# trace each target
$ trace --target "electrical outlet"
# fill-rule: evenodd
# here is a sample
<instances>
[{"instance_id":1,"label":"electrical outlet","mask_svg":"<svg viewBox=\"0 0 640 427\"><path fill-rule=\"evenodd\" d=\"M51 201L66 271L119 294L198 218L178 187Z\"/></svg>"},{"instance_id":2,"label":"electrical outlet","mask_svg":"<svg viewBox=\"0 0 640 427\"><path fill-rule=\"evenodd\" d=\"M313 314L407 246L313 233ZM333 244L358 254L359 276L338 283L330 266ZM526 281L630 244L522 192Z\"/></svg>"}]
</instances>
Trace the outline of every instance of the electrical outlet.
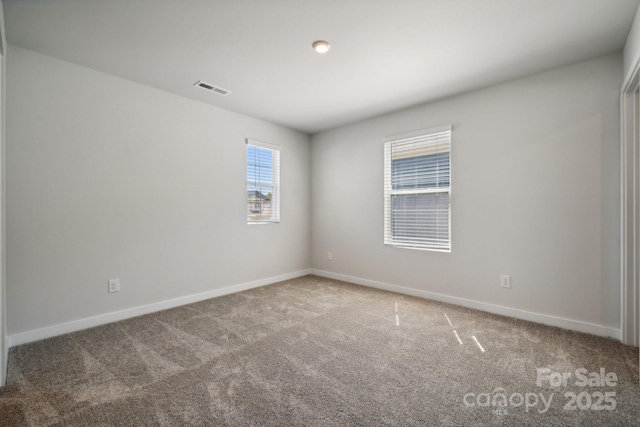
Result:
<instances>
[{"instance_id":1,"label":"electrical outlet","mask_svg":"<svg viewBox=\"0 0 640 427\"><path fill-rule=\"evenodd\" d=\"M500 286L504 288L511 288L511 277L508 275L501 275L500 278Z\"/></svg>"},{"instance_id":2,"label":"electrical outlet","mask_svg":"<svg viewBox=\"0 0 640 427\"><path fill-rule=\"evenodd\" d=\"M333 255L331 251L330 250L327 254L327 259L331 261L332 259L333 261Z\"/></svg>"},{"instance_id":3,"label":"electrical outlet","mask_svg":"<svg viewBox=\"0 0 640 427\"><path fill-rule=\"evenodd\" d=\"M119 292L120 288L119 279L112 279L108 281L108 292L110 293Z\"/></svg>"}]
</instances>

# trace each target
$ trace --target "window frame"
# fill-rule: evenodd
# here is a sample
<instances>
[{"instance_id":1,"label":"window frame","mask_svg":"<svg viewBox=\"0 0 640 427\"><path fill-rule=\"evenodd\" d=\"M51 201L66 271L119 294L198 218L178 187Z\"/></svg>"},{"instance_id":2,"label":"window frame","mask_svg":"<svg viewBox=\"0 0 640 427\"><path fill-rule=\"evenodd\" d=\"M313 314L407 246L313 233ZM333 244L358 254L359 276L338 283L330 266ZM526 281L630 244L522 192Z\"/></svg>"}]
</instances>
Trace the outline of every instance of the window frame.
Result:
<instances>
[{"instance_id":1,"label":"window frame","mask_svg":"<svg viewBox=\"0 0 640 427\"><path fill-rule=\"evenodd\" d=\"M452 242L451 218L452 214L452 125L446 125L387 137L383 139L384 149L384 245L392 247L441 252L451 252ZM441 186L406 189L392 189L392 149L394 144L413 140L417 141L448 132L448 151L449 157L448 187ZM393 204L392 200L394 196L405 195L438 194L448 194L448 220L447 224L448 238L445 245L429 243L424 241L409 243L393 235ZM438 150L433 154L440 154Z\"/></svg>"},{"instance_id":2,"label":"window frame","mask_svg":"<svg viewBox=\"0 0 640 427\"><path fill-rule=\"evenodd\" d=\"M265 224L276 224L280 222L280 197L281 189L280 184L281 164L280 160L281 156L281 146L264 142L248 138L245 141L246 145L245 154L245 172L246 181L245 192L245 212L248 225ZM271 166L272 174L272 183L253 181L249 180L250 165L249 152L250 146L262 150L268 150L272 152ZM266 187L271 189L271 197L272 215L268 218L252 219L250 217L252 210L249 209L249 197L250 187Z\"/></svg>"}]
</instances>

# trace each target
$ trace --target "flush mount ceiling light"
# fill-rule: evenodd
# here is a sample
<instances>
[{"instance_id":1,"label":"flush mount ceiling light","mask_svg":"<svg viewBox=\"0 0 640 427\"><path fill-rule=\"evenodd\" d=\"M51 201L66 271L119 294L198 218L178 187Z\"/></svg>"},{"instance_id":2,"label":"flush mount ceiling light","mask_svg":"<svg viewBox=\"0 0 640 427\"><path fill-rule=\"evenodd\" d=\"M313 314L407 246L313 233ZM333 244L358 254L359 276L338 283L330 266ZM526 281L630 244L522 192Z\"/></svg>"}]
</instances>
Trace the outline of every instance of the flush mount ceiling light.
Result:
<instances>
[{"instance_id":1,"label":"flush mount ceiling light","mask_svg":"<svg viewBox=\"0 0 640 427\"><path fill-rule=\"evenodd\" d=\"M330 47L329 43L325 41L319 40L320 41L315 41L312 45L313 49L318 53L323 54L329 51Z\"/></svg>"}]
</instances>

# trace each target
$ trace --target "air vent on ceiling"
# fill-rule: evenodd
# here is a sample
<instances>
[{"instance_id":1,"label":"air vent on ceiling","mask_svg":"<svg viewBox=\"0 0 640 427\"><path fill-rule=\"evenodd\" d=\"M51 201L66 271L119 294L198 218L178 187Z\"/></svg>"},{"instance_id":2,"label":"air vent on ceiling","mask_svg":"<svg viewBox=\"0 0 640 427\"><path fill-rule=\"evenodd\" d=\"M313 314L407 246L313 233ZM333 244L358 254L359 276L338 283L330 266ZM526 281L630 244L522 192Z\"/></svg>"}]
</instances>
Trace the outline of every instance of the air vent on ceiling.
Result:
<instances>
[{"instance_id":1,"label":"air vent on ceiling","mask_svg":"<svg viewBox=\"0 0 640 427\"><path fill-rule=\"evenodd\" d=\"M210 84L202 81L199 81L194 85L219 94L225 96L227 95L231 92L227 90Z\"/></svg>"}]
</instances>

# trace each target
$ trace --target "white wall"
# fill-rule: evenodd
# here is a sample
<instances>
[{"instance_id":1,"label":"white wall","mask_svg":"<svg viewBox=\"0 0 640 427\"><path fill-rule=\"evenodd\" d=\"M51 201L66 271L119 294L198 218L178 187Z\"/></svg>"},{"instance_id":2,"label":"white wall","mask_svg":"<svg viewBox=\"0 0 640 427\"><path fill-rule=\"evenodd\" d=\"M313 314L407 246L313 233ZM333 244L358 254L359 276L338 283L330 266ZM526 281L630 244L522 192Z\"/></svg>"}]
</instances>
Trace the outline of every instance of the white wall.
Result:
<instances>
[{"instance_id":1,"label":"white wall","mask_svg":"<svg viewBox=\"0 0 640 427\"><path fill-rule=\"evenodd\" d=\"M312 268L325 273L408 288L411 293L427 292L458 298L457 302L477 302L520 310L524 312L502 311L512 315L543 321L553 316L570 321L555 323L605 335L619 335L620 285L619 93L622 73L622 55L616 54L596 59L317 134L312 137ZM391 135L452 123L452 253L445 253L394 248L383 246L383 137ZM499 288L499 274L512 275L512 290ZM327 260L327 251L333 251L333 261Z\"/></svg>"},{"instance_id":2,"label":"white wall","mask_svg":"<svg viewBox=\"0 0 640 427\"><path fill-rule=\"evenodd\" d=\"M623 57L612 55L317 134L310 147L307 135L18 48L9 46L7 68L7 264L8 334L13 335L165 300L313 268L324 271L581 322L610 329L619 328L619 96ZM453 123L453 250L451 254L390 248L382 245L382 138L388 135ZM248 137L282 145L282 221L279 225L247 226L244 215L244 141ZM106 294L107 279L121 278L121 293ZM513 290L499 289L498 275L512 274ZM326 251L333 251L334 261L326 260Z\"/></svg>"},{"instance_id":3,"label":"white wall","mask_svg":"<svg viewBox=\"0 0 640 427\"><path fill-rule=\"evenodd\" d=\"M310 146L308 135L180 97L19 48L10 45L7 58L7 263L8 335L12 335L98 315L308 269L310 262L309 218L310 214L309 178ZM281 145L282 211L280 225L246 225L246 192L245 137ZM119 277L122 291L108 295L107 280Z\"/></svg>"}]
</instances>

